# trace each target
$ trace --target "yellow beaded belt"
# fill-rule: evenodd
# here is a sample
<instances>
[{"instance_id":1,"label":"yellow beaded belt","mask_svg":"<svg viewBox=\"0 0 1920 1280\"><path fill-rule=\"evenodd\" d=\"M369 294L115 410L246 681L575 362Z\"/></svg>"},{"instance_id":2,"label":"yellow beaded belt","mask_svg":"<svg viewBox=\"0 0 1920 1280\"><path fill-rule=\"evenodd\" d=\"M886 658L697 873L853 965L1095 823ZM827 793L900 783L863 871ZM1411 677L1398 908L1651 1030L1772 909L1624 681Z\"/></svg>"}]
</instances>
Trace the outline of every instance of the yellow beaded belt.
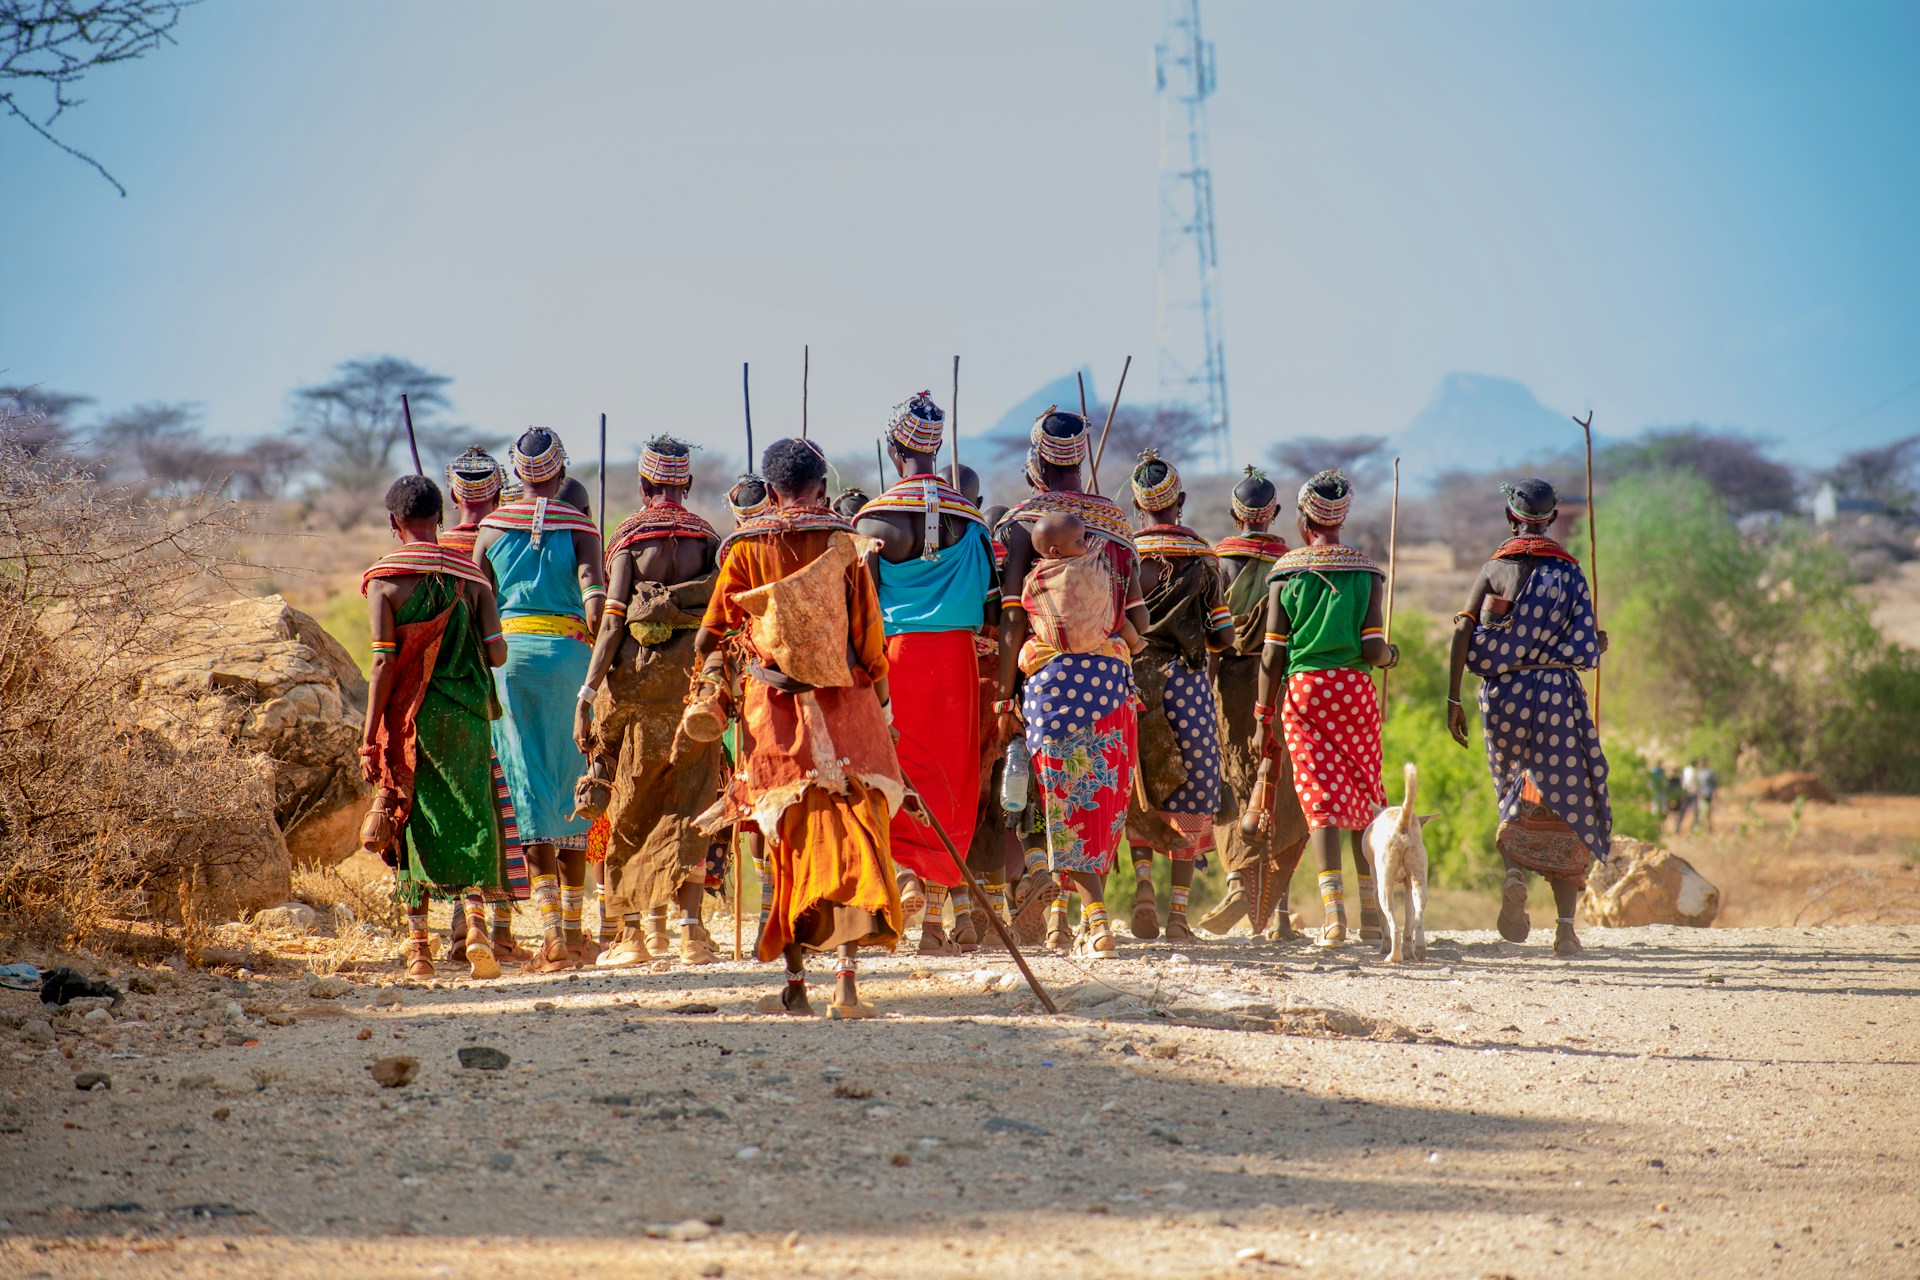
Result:
<instances>
[{"instance_id":1,"label":"yellow beaded belt","mask_svg":"<svg viewBox=\"0 0 1920 1280\"><path fill-rule=\"evenodd\" d=\"M561 615L521 615L502 619L502 633L509 635L533 635L567 637L591 644L592 635L582 618Z\"/></svg>"}]
</instances>

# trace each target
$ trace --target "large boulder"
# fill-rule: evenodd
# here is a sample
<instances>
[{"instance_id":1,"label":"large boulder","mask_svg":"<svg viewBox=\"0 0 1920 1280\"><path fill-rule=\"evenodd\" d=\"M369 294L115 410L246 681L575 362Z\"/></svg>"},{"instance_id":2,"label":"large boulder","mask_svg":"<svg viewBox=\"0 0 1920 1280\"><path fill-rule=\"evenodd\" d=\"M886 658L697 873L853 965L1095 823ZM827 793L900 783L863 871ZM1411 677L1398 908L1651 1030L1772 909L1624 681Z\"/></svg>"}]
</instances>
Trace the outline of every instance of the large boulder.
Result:
<instances>
[{"instance_id":1,"label":"large boulder","mask_svg":"<svg viewBox=\"0 0 1920 1280\"><path fill-rule=\"evenodd\" d=\"M1786 803L1802 799L1821 804L1835 804L1837 799L1815 774L1808 772L1786 772L1751 780L1737 788L1736 793L1741 799Z\"/></svg>"},{"instance_id":2,"label":"large boulder","mask_svg":"<svg viewBox=\"0 0 1920 1280\"><path fill-rule=\"evenodd\" d=\"M368 693L366 681L352 657L313 618L289 606L279 594L216 605L183 627L169 657L146 672L141 682L142 722L166 732L186 721L262 754L271 763L272 814L293 864L333 865L358 848L357 828L369 798L357 758ZM286 901L283 894L260 906Z\"/></svg>"},{"instance_id":3,"label":"large boulder","mask_svg":"<svg viewBox=\"0 0 1920 1280\"><path fill-rule=\"evenodd\" d=\"M1581 898L1581 914L1587 922L1606 927L1631 927L1649 925L1709 926L1719 913L1720 892L1684 859L1651 843L1624 836L1614 836L1608 860L1591 868L1588 885Z\"/></svg>"}]
</instances>

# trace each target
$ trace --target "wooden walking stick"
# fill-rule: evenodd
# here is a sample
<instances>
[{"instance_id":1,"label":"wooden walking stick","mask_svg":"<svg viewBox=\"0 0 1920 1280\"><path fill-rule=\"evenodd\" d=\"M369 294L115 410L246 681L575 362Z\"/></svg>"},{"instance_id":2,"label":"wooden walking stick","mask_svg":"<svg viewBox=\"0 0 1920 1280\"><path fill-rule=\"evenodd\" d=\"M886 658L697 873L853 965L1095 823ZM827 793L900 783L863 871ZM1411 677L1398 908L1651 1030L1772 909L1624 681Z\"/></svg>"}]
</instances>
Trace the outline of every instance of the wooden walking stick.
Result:
<instances>
[{"instance_id":1,"label":"wooden walking stick","mask_svg":"<svg viewBox=\"0 0 1920 1280\"><path fill-rule=\"evenodd\" d=\"M810 373L810 348L803 343L803 411L802 434L803 441L808 438L808 408Z\"/></svg>"},{"instance_id":2,"label":"wooden walking stick","mask_svg":"<svg viewBox=\"0 0 1920 1280\"><path fill-rule=\"evenodd\" d=\"M424 476L423 468L411 416L409 398L405 392L400 396L404 422L410 450L417 475Z\"/></svg>"},{"instance_id":3,"label":"wooden walking stick","mask_svg":"<svg viewBox=\"0 0 1920 1280\"><path fill-rule=\"evenodd\" d=\"M910 779L905 779L910 790L906 805L912 810L918 810L913 814L933 830L961 872L975 901L988 902L984 889L955 847L950 837L933 814ZM1058 1013L1057 1006L1027 964L1009 930L996 912L989 907L985 914L1031 989L1048 1013Z\"/></svg>"},{"instance_id":4,"label":"wooden walking stick","mask_svg":"<svg viewBox=\"0 0 1920 1280\"><path fill-rule=\"evenodd\" d=\"M747 451L746 470L750 473L757 473L756 463L754 455L751 415L749 378L749 364L743 361L742 371L743 403L745 414L746 442Z\"/></svg>"},{"instance_id":5,"label":"wooden walking stick","mask_svg":"<svg viewBox=\"0 0 1920 1280\"><path fill-rule=\"evenodd\" d=\"M607 449L606 445L607 419L604 412L600 414L599 429L598 510L599 535L604 548L606 517L606 483Z\"/></svg>"},{"instance_id":6,"label":"wooden walking stick","mask_svg":"<svg viewBox=\"0 0 1920 1280\"><path fill-rule=\"evenodd\" d=\"M885 479L885 468L883 448L883 443L880 438L876 438L876 466L877 484L876 493L885 492L889 487Z\"/></svg>"},{"instance_id":7,"label":"wooden walking stick","mask_svg":"<svg viewBox=\"0 0 1920 1280\"><path fill-rule=\"evenodd\" d=\"M1589 558L1587 571L1596 629L1599 625L1599 585L1597 559L1597 540L1593 472L1593 451L1591 430L1592 412L1590 407L1584 421L1577 417L1572 417L1573 421L1582 428L1585 442L1586 511L1589 536ZM1593 679L1593 714L1595 733L1599 735L1601 723L1601 667L1596 661Z\"/></svg>"},{"instance_id":8,"label":"wooden walking stick","mask_svg":"<svg viewBox=\"0 0 1920 1280\"><path fill-rule=\"evenodd\" d=\"M958 380L960 357L956 354L953 359L952 392L949 413L949 423L951 439L951 484L956 491L960 489L960 463L958 455L958 416L957 412Z\"/></svg>"},{"instance_id":9,"label":"wooden walking stick","mask_svg":"<svg viewBox=\"0 0 1920 1280\"><path fill-rule=\"evenodd\" d=\"M1387 594L1385 606L1385 638L1390 647L1392 642L1395 589L1395 574L1397 554L1397 514L1399 491L1400 458L1396 456L1393 461L1393 492L1390 519L1389 560L1387 578ZM1388 711L1388 691L1391 669L1383 669L1380 690L1380 709L1382 721L1386 719Z\"/></svg>"},{"instance_id":10,"label":"wooden walking stick","mask_svg":"<svg viewBox=\"0 0 1920 1280\"><path fill-rule=\"evenodd\" d=\"M1123 364L1123 369L1106 417L1099 442L1092 461L1092 479L1094 492L1099 494L1098 473L1117 406L1122 395L1127 374L1130 369L1131 356L1127 355Z\"/></svg>"}]
</instances>

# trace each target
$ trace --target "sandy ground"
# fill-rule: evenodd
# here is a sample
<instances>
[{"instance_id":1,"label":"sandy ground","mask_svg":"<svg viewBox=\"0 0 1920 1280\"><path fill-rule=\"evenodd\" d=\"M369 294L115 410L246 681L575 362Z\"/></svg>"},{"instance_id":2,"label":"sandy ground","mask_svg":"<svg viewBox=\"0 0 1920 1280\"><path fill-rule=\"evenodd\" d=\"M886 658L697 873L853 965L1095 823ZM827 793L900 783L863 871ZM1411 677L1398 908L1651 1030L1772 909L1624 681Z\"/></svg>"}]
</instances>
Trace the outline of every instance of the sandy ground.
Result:
<instances>
[{"instance_id":1,"label":"sandy ground","mask_svg":"<svg viewBox=\"0 0 1920 1280\"><path fill-rule=\"evenodd\" d=\"M1086 969L1056 958L1036 964L1069 1011L1048 1018L1022 990L985 992L1013 972L1005 956L872 958L863 971L885 1018L855 1025L751 1018L746 1009L774 978L757 965L468 981L448 966L432 985L362 973L342 998L314 999L309 974L242 979L120 969L158 992L130 997L120 1016L63 1017L52 1047L0 1026L6 1085L0 1120L0 1275L61 1277L770 1276L1353 1276L1912 1275L1919 1273L1920 1061L1920 947L1909 927L1588 931L1589 953L1569 963L1479 932L1438 935L1428 964L1390 968L1352 947L1328 953L1237 939L1175 947L1125 942L1123 962ZM367 1068L393 1053L419 1060L415 1083L382 1089ZM511 1055L502 1071L462 1069L456 1051L484 1044ZM6 1021L38 1014L33 993L0 992ZM110 1073L111 1089L77 1091L81 1070Z\"/></svg>"}]
</instances>

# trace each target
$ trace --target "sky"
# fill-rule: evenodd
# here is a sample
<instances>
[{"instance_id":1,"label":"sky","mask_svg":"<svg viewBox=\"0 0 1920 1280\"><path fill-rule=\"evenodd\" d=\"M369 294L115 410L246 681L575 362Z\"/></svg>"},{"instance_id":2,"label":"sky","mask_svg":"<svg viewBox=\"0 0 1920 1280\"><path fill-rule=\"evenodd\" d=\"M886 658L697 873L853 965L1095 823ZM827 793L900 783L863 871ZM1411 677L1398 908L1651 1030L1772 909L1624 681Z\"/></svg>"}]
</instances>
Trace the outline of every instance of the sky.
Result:
<instances>
[{"instance_id":1,"label":"sky","mask_svg":"<svg viewBox=\"0 0 1920 1280\"><path fill-rule=\"evenodd\" d=\"M238 438L287 430L290 393L353 357L392 352L450 376L457 419L502 438L531 423L556 427L579 454L604 410L619 458L662 429L738 453L740 363L751 362L758 438L799 427L802 344L811 346L810 426L833 448L866 451L894 403L927 386L944 402L953 354L963 355L959 423L983 430L1038 385L1086 363L1105 389L1132 354L1128 400L1155 394L1159 120L1152 72L1162 13L1154 0L617 3L612 0L205 0L180 20L177 45L93 76L59 133L112 168L128 197L12 121L0 121L0 380L95 396L103 412L150 400L201 402L210 431ZM1558 411L1596 410L1596 431L1696 422L1758 434L1807 464L1920 430L1920 4L1757 1L1350 3L1201 0L1219 74L1210 110L1225 349L1235 454L1252 461L1281 436L1399 432L1456 372L1515 380Z\"/></svg>"}]
</instances>

